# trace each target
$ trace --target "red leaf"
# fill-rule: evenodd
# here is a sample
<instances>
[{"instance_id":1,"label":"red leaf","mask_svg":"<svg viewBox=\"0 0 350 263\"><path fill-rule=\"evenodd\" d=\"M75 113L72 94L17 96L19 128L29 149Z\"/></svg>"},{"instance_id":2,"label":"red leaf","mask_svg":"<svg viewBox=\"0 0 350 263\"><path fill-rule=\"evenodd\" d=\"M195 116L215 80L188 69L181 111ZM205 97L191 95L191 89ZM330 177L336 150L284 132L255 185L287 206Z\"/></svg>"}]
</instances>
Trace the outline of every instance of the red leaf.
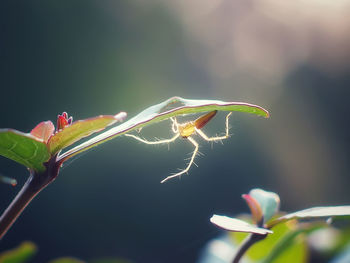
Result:
<instances>
[{"instance_id":1,"label":"red leaf","mask_svg":"<svg viewBox=\"0 0 350 263\"><path fill-rule=\"evenodd\" d=\"M47 143L48 140L54 132L55 128L52 122L50 121L45 121L40 123L29 133L39 139L43 140L43 142Z\"/></svg>"}]
</instances>

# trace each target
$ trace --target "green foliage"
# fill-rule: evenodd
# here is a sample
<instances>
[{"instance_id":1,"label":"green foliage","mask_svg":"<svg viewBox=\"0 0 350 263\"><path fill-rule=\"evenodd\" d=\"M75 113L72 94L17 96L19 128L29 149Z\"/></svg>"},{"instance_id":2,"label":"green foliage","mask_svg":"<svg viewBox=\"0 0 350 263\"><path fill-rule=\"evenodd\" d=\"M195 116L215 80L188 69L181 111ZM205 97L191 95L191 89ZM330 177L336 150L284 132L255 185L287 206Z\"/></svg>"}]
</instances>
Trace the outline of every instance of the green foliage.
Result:
<instances>
[{"instance_id":1,"label":"green foliage","mask_svg":"<svg viewBox=\"0 0 350 263\"><path fill-rule=\"evenodd\" d=\"M278 241L275 245L270 251L267 257L262 261L263 263L284 262L292 262L291 260L295 258L296 254L306 259L303 261L296 261L299 262L305 262L307 259L308 253L306 241L306 236L312 232L321 228L325 227L325 224L307 224L303 226L296 225L292 230L285 233ZM301 248L300 246L302 239L304 242ZM283 224L289 224L293 222L287 222ZM297 250L300 252L298 253L292 250ZM281 225L282 224L275 226L275 228ZM299 238L298 235L302 235ZM281 258L283 259L281 262Z\"/></svg>"},{"instance_id":2,"label":"green foliage","mask_svg":"<svg viewBox=\"0 0 350 263\"><path fill-rule=\"evenodd\" d=\"M285 246L283 246L283 250L280 250L276 255L271 258L270 255L271 251L278 247L279 243L286 238L292 233L296 232L296 226L295 222L290 222L286 223L280 224L273 228L274 234L269 235L263 240L255 244L247 251L246 255L250 260L254 262L275 263L292 263L296 262L301 263L306 262L307 258L307 254L306 241L304 237L298 239L290 238L290 242ZM236 243L240 243L246 236L246 234L233 232L232 235L233 238Z\"/></svg>"},{"instance_id":3,"label":"green foliage","mask_svg":"<svg viewBox=\"0 0 350 263\"><path fill-rule=\"evenodd\" d=\"M63 258L59 258L49 261L49 263L84 263L84 261L71 257L61 257Z\"/></svg>"},{"instance_id":4,"label":"green foliage","mask_svg":"<svg viewBox=\"0 0 350 263\"><path fill-rule=\"evenodd\" d=\"M30 261L36 253L38 249L34 243L27 241L21 244L17 248L0 253L0 263L25 263ZM118 258L101 258L99 259L89 260L88 263L130 263L133 262L126 259ZM49 261L48 263L85 263L86 261L81 260L74 257L61 257Z\"/></svg>"},{"instance_id":5,"label":"green foliage","mask_svg":"<svg viewBox=\"0 0 350 263\"><path fill-rule=\"evenodd\" d=\"M17 247L17 248L7 251L1 253L0 256L0 262L3 263L23 263L27 262L34 256L37 251L37 248L35 244L27 241L28 242L24 242Z\"/></svg>"},{"instance_id":6,"label":"green foliage","mask_svg":"<svg viewBox=\"0 0 350 263\"><path fill-rule=\"evenodd\" d=\"M50 154L46 145L46 144L35 137L29 134L20 132L12 129L0 129L0 155L1 155L19 163L35 171L39 172L46 171L43 163L49 160Z\"/></svg>"},{"instance_id":7,"label":"green foliage","mask_svg":"<svg viewBox=\"0 0 350 263\"><path fill-rule=\"evenodd\" d=\"M66 127L55 134L49 139L48 144L49 149L52 156L61 150L77 141L94 133L100 131L106 127L113 124L118 121L114 116L110 115L103 115L88 119L76 121L71 125Z\"/></svg>"},{"instance_id":8,"label":"green foliage","mask_svg":"<svg viewBox=\"0 0 350 263\"><path fill-rule=\"evenodd\" d=\"M42 172L46 169L43 164L49 160L51 156L53 156L64 148L83 138L101 130L110 125L120 120L116 114L116 116L106 115L102 115L97 117L75 122L71 125L66 127L55 133L54 131L47 128L54 128L50 121L40 123L33 129L31 133L23 133L19 131L11 129L0 129L0 154L1 155L17 162L37 172Z\"/></svg>"},{"instance_id":9,"label":"green foliage","mask_svg":"<svg viewBox=\"0 0 350 263\"><path fill-rule=\"evenodd\" d=\"M125 260L127 259L111 258L100 258L102 259L97 259L89 261L88 263L130 263L133 261Z\"/></svg>"},{"instance_id":10,"label":"green foliage","mask_svg":"<svg viewBox=\"0 0 350 263\"><path fill-rule=\"evenodd\" d=\"M308 252L306 238L309 234L316 230L330 226L324 222L314 222L302 223L298 221L301 219L317 219L326 217L344 218L344 216L350 216L350 206L317 207L303 210L281 216L277 214L279 207L280 200L277 194L259 189L252 189L249 193L243 196L251 210L251 218L242 220L228 217L215 215L211 218L211 222L224 229L232 232L231 235L235 244L248 244L250 245L241 247L237 250L244 253L238 253L239 257L245 253L246 257L250 259L250 261L262 263L272 263L307 262L308 258ZM265 224L258 218L269 218L274 217ZM254 221L256 225L246 223L246 221ZM247 235L243 232L248 232L250 236L243 242ZM341 248L335 246L333 250L341 250ZM343 236L342 244L346 243ZM348 256L345 251L344 257ZM252 246L247 252L245 250ZM260 236L265 234L267 237ZM267 232L269 230L273 231Z\"/></svg>"},{"instance_id":11,"label":"green foliage","mask_svg":"<svg viewBox=\"0 0 350 263\"><path fill-rule=\"evenodd\" d=\"M122 121L126 116L126 113L122 112L115 116L103 115L93 118L77 121L69 125L65 125L58 131L54 134L52 121L42 122L33 129L33 134L28 134L10 129L4 129L0 130L0 155L13 160L37 172L41 172L46 171L43 163L48 161L50 157L58 153L63 149L83 138L101 130L118 121ZM216 110L225 111L234 111L250 113L265 117L269 117L269 112L259 106L251 104L239 102L227 102L212 100L189 100L178 97L173 97L159 104L150 107L140 113L128 121L97 136L58 156L56 161L64 161L77 154L97 145L123 134L166 119L180 115L185 115ZM33 135L41 135L38 137Z\"/></svg>"}]
</instances>

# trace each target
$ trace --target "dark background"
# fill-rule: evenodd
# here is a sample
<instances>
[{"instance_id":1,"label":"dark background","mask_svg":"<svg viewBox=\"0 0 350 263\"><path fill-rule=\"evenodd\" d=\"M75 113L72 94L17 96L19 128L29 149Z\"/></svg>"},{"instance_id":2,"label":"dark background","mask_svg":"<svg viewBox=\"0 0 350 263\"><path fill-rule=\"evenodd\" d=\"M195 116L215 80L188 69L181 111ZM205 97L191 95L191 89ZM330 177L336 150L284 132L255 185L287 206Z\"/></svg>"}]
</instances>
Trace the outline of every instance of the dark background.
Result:
<instances>
[{"instance_id":1,"label":"dark background","mask_svg":"<svg viewBox=\"0 0 350 263\"><path fill-rule=\"evenodd\" d=\"M204 244L220 232L208 221L213 213L231 215L248 211L240 195L256 187L280 193L282 210L291 211L317 205L349 204L349 99L350 73L349 1L309 1L304 5L263 0L150 1L0 1L0 127L29 132L39 121L56 119L57 114L66 111L77 120L102 114L114 114L126 110L130 118L145 108L175 95L195 99L219 99L227 101L244 101L260 105L270 110L271 118L267 119L236 112L230 120L232 137L221 144L210 144L198 138L203 156L198 156L189 174L161 185L160 181L178 168L184 168L193 146L182 139L168 146L144 145L125 137L119 137L92 150L65 165L56 181L41 193L29 206L0 243L0 251L17 246L21 241L30 240L38 245L40 251L33 262L44 262L55 257L72 256L87 260L102 257L123 257L138 262L194 262ZM26 180L28 174L25 168L5 158L0 158L0 173L18 179L18 186L0 185L0 209L4 210ZM168 121L143 129L143 135L150 139L155 137L168 138L172 135ZM224 132L224 115L220 115L203 130L209 135Z\"/></svg>"}]
</instances>

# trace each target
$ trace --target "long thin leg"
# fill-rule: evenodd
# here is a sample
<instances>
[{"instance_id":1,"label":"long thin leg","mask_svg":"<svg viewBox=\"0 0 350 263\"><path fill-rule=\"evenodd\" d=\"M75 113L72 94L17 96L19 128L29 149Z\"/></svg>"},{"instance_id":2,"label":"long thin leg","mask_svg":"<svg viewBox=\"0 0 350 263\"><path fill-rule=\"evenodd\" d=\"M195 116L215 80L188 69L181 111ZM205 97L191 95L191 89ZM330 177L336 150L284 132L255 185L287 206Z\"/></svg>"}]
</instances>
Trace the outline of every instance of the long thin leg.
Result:
<instances>
[{"instance_id":1,"label":"long thin leg","mask_svg":"<svg viewBox=\"0 0 350 263\"><path fill-rule=\"evenodd\" d=\"M207 141L217 141L229 138L229 117L232 113L231 111L226 117L226 125L225 134L224 136L210 137L209 137L199 129L196 128L196 131L201 137Z\"/></svg>"},{"instance_id":2,"label":"long thin leg","mask_svg":"<svg viewBox=\"0 0 350 263\"><path fill-rule=\"evenodd\" d=\"M172 121L172 130L174 133L178 133L178 125L177 121L175 117L173 119L171 116L170 120Z\"/></svg>"},{"instance_id":3,"label":"long thin leg","mask_svg":"<svg viewBox=\"0 0 350 263\"><path fill-rule=\"evenodd\" d=\"M183 174L188 172L190 168L194 161L194 159L198 151L198 144L195 140L190 137L187 137L187 138L195 147L195 149L193 153L189 163L185 169L180 172L177 173L167 177L163 180L160 182L163 183L172 178L178 177L179 176Z\"/></svg>"},{"instance_id":4,"label":"long thin leg","mask_svg":"<svg viewBox=\"0 0 350 263\"><path fill-rule=\"evenodd\" d=\"M178 138L180 134L177 134L173 137L169 139L167 139L156 141L148 141L136 136L132 134L125 134L125 136L131 137L137 140L146 144L164 144L169 143L174 141Z\"/></svg>"}]
</instances>

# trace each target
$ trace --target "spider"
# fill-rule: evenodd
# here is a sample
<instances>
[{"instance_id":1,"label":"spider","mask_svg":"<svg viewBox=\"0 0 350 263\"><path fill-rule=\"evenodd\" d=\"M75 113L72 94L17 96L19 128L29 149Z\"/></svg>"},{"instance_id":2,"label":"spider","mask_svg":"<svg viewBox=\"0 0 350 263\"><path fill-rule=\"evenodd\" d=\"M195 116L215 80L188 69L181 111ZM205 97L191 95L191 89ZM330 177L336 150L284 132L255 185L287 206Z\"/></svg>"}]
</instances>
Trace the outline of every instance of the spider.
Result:
<instances>
[{"instance_id":1,"label":"spider","mask_svg":"<svg viewBox=\"0 0 350 263\"><path fill-rule=\"evenodd\" d=\"M216 110L208 113L200 117L193 121L186 122L181 124L177 122L176 118L169 118L172 122L172 130L176 135L169 139L160 140L156 141L148 141L134 135L130 134L125 134L125 136L131 137L137 140L146 144L164 144L169 143L175 141L179 137L186 139L192 143L195 147L189 162L186 168L177 173L171 175L162 180L161 183L163 183L170 179L177 177L183 174L188 172L191 166L194 162L194 159L198 152L199 144L190 136L197 134L201 136L204 140L209 141L220 141L229 138L229 126L228 124L230 115L233 113L231 111L226 117L226 127L224 136L208 137L201 129L216 115L217 111Z\"/></svg>"}]
</instances>

